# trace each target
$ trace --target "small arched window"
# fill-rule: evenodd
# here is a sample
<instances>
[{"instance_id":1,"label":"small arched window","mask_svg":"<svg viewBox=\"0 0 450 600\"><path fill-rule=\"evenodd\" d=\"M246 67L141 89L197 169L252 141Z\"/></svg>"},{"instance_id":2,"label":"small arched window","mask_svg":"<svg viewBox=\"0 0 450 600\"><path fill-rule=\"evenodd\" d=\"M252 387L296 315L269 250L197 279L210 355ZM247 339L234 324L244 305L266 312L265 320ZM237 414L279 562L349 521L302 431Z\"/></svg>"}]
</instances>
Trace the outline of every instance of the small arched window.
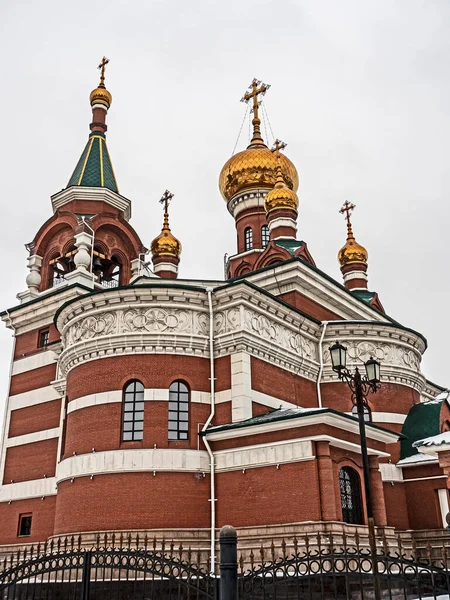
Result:
<instances>
[{"instance_id":1,"label":"small arched window","mask_svg":"<svg viewBox=\"0 0 450 600\"><path fill-rule=\"evenodd\" d=\"M175 381L170 385L169 392L168 425L168 440L189 440L189 390L186 384L181 381Z\"/></svg>"},{"instance_id":2,"label":"small arched window","mask_svg":"<svg viewBox=\"0 0 450 600\"><path fill-rule=\"evenodd\" d=\"M246 251L252 249L253 245L253 238L252 229L249 227L247 227L244 232L245 244L245 249Z\"/></svg>"},{"instance_id":3,"label":"small arched window","mask_svg":"<svg viewBox=\"0 0 450 600\"><path fill-rule=\"evenodd\" d=\"M262 248L266 248L269 242L269 229L267 225L263 225L261 229Z\"/></svg>"},{"instance_id":4,"label":"small arched window","mask_svg":"<svg viewBox=\"0 0 450 600\"><path fill-rule=\"evenodd\" d=\"M119 258L115 255L108 259L98 248L94 247L93 255L93 271L98 283L102 285L105 288L117 288L121 283L121 272L122 266Z\"/></svg>"},{"instance_id":5,"label":"small arched window","mask_svg":"<svg viewBox=\"0 0 450 600\"><path fill-rule=\"evenodd\" d=\"M340 490L343 521L352 524L363 524L363 516L360 478L357 472L353 469L349 467L342 467L339 472L339 480Z\"/></svg>"},{"instance_id":6,"label":"small arched window","mask_svg":"<svg viewBox=\"0 0 450 600\"><path fill-rule=\"evenodd\" d=\"M133 380L126 385L124 389L123 400L122 438L122 441L139 441L143 439L144 411L144 388L143 383L137 380Z\"/></svg>"}]
</instances>

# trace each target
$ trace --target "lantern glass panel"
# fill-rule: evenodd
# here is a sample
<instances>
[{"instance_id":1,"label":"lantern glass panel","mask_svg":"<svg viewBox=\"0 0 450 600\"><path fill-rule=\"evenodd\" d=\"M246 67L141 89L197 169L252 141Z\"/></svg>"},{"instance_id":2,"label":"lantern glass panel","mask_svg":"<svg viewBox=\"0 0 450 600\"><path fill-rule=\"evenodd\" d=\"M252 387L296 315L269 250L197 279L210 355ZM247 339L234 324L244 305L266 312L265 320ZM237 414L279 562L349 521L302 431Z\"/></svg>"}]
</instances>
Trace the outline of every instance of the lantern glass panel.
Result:
<instances>
[{"instance_id":1,"label":"lantern glass panel","mask_svg":"<svg viewBox=\"0 0 450 600\"><path fill-rule=\"evenodd\" d=\"M372 383L376 383L380 381L380 363L376 360L371 357L365 364L366 373L368 381Z\"/></svg>"},{"instance_id":2,"label":"lantern glass panel","mask_svg":"<svg viewBox=\"0 0 450 600\"><path fill-rule=\"evenodd\" d=\"M337 342L329 348L330 352L332 365L333 370L340 371L346 367L346 361L347 349L343 345Z\"/></svg>"}]
</instances>

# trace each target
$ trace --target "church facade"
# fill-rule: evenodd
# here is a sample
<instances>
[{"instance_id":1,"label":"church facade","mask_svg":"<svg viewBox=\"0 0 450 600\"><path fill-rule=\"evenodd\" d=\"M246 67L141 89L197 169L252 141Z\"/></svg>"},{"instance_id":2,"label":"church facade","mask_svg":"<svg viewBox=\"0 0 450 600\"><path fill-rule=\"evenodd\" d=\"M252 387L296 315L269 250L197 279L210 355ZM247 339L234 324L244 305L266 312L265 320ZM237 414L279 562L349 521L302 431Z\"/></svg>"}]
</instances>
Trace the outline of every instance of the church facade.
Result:
<instances>
[{"instance_id":1,"label":"church facade","mask_svg":"<svg viewBox=\"0 0 450 600\"><path fill-rule=\"evenodd\" d=\"M53 214L39 229L29 248L27 287L14 306L0 313L15 339L1 450L0 546L42 542L57 536L131 531L170 532L172 537L210 531L213 549L216 529L228 523L243 529L326 523L361 525L367 523L359 432L348 387L332 371L329 347L338 340L347 347L350 367L361 367L372 356L381 361L381 389L368 399L366 428L375 526L401 531L444 528L448 507L448 467L436 451L423 453L422 439L442 434L450 428L450 413L444 388L428 381L419 366L427 345L424 336L387 315L377 294L368 290L368 251L356 242L350 219L352 206L346 203L347 241L338 254L344 283L333 280L316 265L305 242L297 239L298 173L279 142L270 150L261 136L257 100L267 87L254 80L243 99L253 104L253 136L248 148L230 158L220 173L219 187L236 226L237 252L227 259L227 278L214 281L186 280L178 277L181 246L169 226L170 192L163 194L164 216L162 231L151 243L152 271L146 265L147 250L130 223L131 202L119 192L106 142L106 117L113 98L105 86L103 60L100 84L91 94L92 119L89 138L66 188L51 197Z\"/></svg>"}]
</instances>

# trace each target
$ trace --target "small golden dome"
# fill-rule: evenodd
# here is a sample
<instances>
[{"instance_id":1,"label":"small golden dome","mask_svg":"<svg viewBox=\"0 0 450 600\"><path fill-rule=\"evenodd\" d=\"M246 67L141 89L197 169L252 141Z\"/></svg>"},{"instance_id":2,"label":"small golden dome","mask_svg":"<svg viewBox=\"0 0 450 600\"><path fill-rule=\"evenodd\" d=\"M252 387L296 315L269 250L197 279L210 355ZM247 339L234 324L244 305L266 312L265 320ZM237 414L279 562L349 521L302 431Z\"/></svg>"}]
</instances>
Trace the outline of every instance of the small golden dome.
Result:
<instances>
[{"instance_id":1,"label":"small golden dome","mask_svg":"<svg viewBox=\"0 0 450 600\"><path fill-rule=\"evenodd\" d=\"M357 243L352 233L348 236L346 244L342 247L338 254L338 258L341 268L351 263L361 263L367 265L368 261L368 252L364 247Z\"/></svg>"},{"instance_id":2,"label":"small golden dome","mask_svg":"<svg viewBox=\"0 0 450 600\"><path fill-rule=\"evenodd\" d=\"M100 104L105 106L109 109L112 102L112 96L110 92L106 88L100 84L97 88L92 91L90 95L90 103L92 107L96 104Z\"/></svg>"},{"instance_id":3,"label":"small golden dome","mask_svg":"<svg viewBox=\"0 0 450 600\"><path fill-rule=\"evenodd\" d=\"M219 188L222 195L227 201L237 193L243 190L265 187L270 189L276 184L277 156L264 144L247 148L247 149L231 157L225 164L220 174L219 181ZM299 179L297 171L294 165L285 155L281 155L280 159L283 178L287 187L296 192L299 185Z\"/></svg>"},{"instance_id":4,"label":"small golden dome","mask_svg":"<svg viewBox=\"0 0 450 600\"><path fill-rule=\"evenodd\" d=\"M283 156L277 150L276 155L277 162L276 175L276 182L274 187L267 195L265 199L265 210L267 215L272 211L279 209L289 209L297 211L299 202L297 194L292 189L288 188L284 180L282 169L282 160Z\"/></svg>"},{"instance_id":5,"label":"small golden dome","mask_svg":"<svg viewBox=\"0 0 450 600\"><path fill-rule=\"evenodd\" d=\"M182 250L182 246L180 242L171 232L168 221L168 214L165 212L164 219L164 224L161 233L151 242L151 251L153 259L162 256L169 256L178 258L180 255Z\"/></svg>"}]
</instances>

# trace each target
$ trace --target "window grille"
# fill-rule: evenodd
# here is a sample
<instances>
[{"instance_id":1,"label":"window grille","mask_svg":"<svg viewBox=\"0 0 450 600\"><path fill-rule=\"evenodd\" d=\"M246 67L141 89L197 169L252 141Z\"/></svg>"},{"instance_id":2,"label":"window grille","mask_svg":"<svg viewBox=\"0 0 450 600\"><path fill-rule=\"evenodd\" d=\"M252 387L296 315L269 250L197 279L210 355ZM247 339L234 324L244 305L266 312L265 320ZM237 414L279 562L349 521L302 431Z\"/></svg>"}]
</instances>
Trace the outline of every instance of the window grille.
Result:
<instances>
[{"instance_id":1,"label":"window grille","mask_svg":"<svg viewBox=\"0 0 450 600\"><path fill-rule=\"evenodd\" d=\"M139 441L143 439L144 411L144 386L140 381L135 380L128 383L124 389L123 406L122 437L122 441Z\"/></svg>"},{"instance_id":2,"label":"window grille","mask_svg":"<svg viewBox=\"0 0 450 600\"><path fill-rule=\"evenodd\" d=\"M262 248L266 248L269 242L269 229L267 225L263 225L261 229L262 247Z\"/></svg>"},{"instance_id":3,"label":"window grille","mask_svg":"<svg viewBox=\"0 0 450 600\"><path fill-rule=\"evenodd\" d=\"M341 502L343 517L344 522L352 524L363 524L363 516L360 480L358 473L353 469L349 467L342 467L339 472L339 478Z\"/></svg>"},{"instance_id":4,"label":"window grille","mask_svg":"<svg viewBox=\"0 0 450 600\"><path fill-rule=\"evenodd\" d=\"M245 238L245 250L249 250L252 249L253 245L253 238L252 229L248 226L245 230L244 234Z\"/></svg>"},{"instance_id":5,"label":"window grille","mask_svg":"<svg viewBox=\"0 0 450 600\"><path fill-rule=\"evenodd\" d=\"M189 390L185 383L181 381L175 381L170 385L169 392L168 425L168 440L189 440Z\"/></svg>"}]
</instances>

